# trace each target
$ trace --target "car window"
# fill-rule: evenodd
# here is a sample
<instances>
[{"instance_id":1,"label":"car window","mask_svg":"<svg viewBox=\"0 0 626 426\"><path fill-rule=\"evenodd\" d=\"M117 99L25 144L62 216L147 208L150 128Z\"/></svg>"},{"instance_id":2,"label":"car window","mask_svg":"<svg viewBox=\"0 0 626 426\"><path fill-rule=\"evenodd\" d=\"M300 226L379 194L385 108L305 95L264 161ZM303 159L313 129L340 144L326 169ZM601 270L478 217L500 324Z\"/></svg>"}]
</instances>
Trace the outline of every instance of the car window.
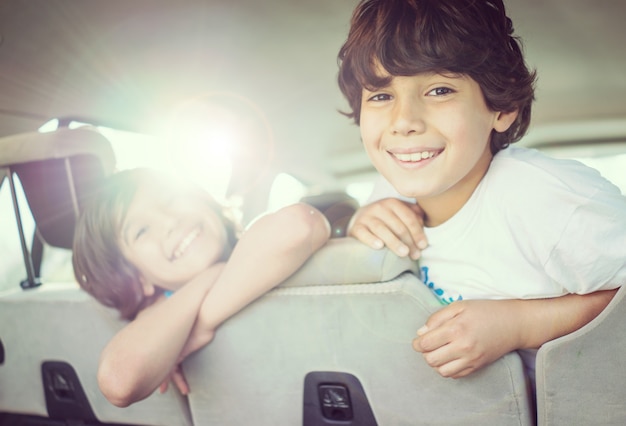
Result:
<instances>
[{"instance_id":1,"label":"car window","mask_svg":"<svg viewBox=\"0 0 626 426\"><path fill-rule=\"evenodd\" d=\"M2 253L2 258L0 262L0 291L16 288L18 288L20 281L26 278L17 225L16 226L15 215L9 186L5 179L0 189L0 229L0 253ZM34 229L34 222L29 210L18 179L16 179L16 193L20 209L22 213L22 220L27 236L31 236Z\"/></svg>"},{"instance_id":2,"label":"car window","mask_svg":"<svg viewBox=\"0 0 626 426\"><path fill-rule=\"evenodd\" d=\"M243 203L238 197L227 198L226 194L232 170L229 157L213 151L204 160L200 171L191 167L179 167L170 160L181 149L180 145L167 143L154 136L104 127L97 128L110 142L116 157L116 170L122 170L138 167L146 167L158 169L173 173L182 173L184 177L191 179L208 191L214 198L231 207L239 218L243 220L243 213L236 210ZM3 254L0 264L0 291L15 289L26 276L23 258L9 186L5 184L0 189L0 215L3 219L0 223L0 249ZM272 211L296 202L307 193L307 188L299 179L287 173L278 173L274 179L267 194L265 194L267 211ZM42 281L50 285L74 280L71 262L71 251L63 249L46 246L44 253L41 270ZM27 245L30 248L34 227L34 221L17 177L16 179L16 191L24 228ZM51 120L40 128L40 131L55 131L58 125L58 120ZM69 127L74 128L90 124L86 123L72 122Z\"/></svg>"},{"instance_id":3,"label":"car window","mask_svg":"<svg viewBox=\"0 0 626 426\"><path fill-rule=\"evenodd\" d=\"M626 194L626 142L613 144L612 147L612 153L602 152L596 153L588 147L580 146L574 148L568 147L542 149L549 154L561 158L570 158L581 162L599 171L601 175L613 183L620 188L622 194Z\"/></svg>"},{"instance_id":4,"label":"car window","mask_svg":"<svg viewBox=\"0 0 626 426\"><path fill-rule=\"evenodd\" d=\"M5 181L0 190L0 243L0 252L3 256L0 260L0 292L18 289L21 281L27 278L24 262L9 184ZM45 246L44 257L41 267L41 277L49 284L73 281L73 275L71 267L71 251L65 249ZM15 177L16 196L25 233L25 240L30 251L35 224L20 183L19 178Z\"/></svg>"}]
</instances>

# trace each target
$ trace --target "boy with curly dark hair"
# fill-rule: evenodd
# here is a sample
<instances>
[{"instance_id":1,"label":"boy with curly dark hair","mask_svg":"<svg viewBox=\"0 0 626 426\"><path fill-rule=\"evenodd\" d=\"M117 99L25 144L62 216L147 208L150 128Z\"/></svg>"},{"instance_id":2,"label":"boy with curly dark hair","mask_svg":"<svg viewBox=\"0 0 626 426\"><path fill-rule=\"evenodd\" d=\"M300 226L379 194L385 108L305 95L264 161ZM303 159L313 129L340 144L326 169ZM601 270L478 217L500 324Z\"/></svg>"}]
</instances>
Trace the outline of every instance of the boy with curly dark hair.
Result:
<instances>
[{"instance_id":1,"label":"boy with curly dark hair","mask_svg":"<svg viewBox=\"0 0 626 426\"><path fill-rule=\"evenodd\" d=\"M397 253L420 259L422 279L445 306L431 317L418 331L412 346L443 376L456 378L468 375L513 350L521 350L532 374L535 347L583 327L602 311L626 279L626 198L594 170L574 161L552 159L534 150L510 146L524 135L530 123L535 75L526 65L521 46L501 0L363 0L353 14L349 35L339 54L339 84L352 109L348 114L360 127L363 144L372 162L396 193L361 208L354 217L348 233L375 248L386 245Z\"/></svg>"}]
</instances>

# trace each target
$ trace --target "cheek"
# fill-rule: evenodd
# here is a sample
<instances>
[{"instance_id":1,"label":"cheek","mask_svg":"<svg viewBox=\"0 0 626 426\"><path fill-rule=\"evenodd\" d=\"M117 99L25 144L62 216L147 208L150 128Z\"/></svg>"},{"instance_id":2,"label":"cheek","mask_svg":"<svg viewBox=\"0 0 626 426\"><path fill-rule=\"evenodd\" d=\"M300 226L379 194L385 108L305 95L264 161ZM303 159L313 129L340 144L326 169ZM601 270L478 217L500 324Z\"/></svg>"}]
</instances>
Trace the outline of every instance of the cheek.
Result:
<instances>
[{"instance_id":1,"label":"cheek","mask_svg":"<svg viewBox=\"0 0 626 426\"><path fill-rule=\"evenodd\" d=\"M367 150L372 149L377 146L381 136L381 132L375 121L371 119L367 116L363 116L360 127L361 140L364 146Z\"/></svg>"},{"instance_id":2,"label":"cheek","mask_svg":"<svg viewBox=\"0 0 626 426\"><path fill-rule=\"evenodd\" d=\"M475 110L467 110L465 114L457 119L450 120L446 120L441 123L440 127L447 136L448 139L457 142L451 147L454 149L477 151L477 155L482 151L482 147L488 143L491 129L488 118L484 115ZM464 115L465 119L462 118Z\"/></svg>"}]
</instances>

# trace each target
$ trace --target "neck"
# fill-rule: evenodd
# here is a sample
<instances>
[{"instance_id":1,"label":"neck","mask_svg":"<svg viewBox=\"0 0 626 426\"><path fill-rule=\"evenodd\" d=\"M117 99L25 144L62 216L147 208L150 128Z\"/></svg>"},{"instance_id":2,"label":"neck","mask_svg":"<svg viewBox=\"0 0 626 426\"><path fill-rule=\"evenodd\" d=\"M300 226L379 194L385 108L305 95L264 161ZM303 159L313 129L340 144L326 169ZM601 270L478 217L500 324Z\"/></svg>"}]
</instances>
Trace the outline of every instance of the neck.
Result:
<instances>
[{"instance_id":1,"label":"neck","mask_svg":"<svg viewBox=\"0 0 626 426\"><path fill-rule=\"evenodd\" d=\"M486 155L483 155L474 168L465 177L443 193L430 197L417 198L417 202L424 211L424 225L427 227L435 227L442 224L454 216L467 203L487 172L491 161L493 157L489 151Z\"/></svg>"}]
</instances>

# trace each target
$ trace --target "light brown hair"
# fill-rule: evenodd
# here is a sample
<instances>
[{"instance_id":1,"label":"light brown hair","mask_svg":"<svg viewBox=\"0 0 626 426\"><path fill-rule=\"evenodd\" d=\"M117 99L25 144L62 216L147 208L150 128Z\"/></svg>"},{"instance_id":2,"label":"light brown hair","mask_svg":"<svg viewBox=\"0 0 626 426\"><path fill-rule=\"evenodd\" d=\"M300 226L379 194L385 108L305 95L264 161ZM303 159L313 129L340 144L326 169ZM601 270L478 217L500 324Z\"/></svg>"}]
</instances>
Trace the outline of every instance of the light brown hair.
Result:
<instances>
[{"instance_id":1,"label":"light brown hair","mask_svg":"<svg viewBox=\"0 0 626 426\"><path fill-rule=\"evenodd\" d=\"M163 291L158 289L153 297L148 298L144 296L138 269L124 258L119 245L120 230L129 207L139 186L143 184L157 184L165 178L161 173L148 169L133 169L116 173L109 178L85 208L80 217L76 227L73 246L73 265L75 277L82 288L104 305L118 309L122 318L132 320L139 311L153 302ZM223 215L223 209L207 194L207 201L222 220L227 231L229 246L225 252L229 253L236 242L235 225Z\"/></svg>"}]
</instances>

